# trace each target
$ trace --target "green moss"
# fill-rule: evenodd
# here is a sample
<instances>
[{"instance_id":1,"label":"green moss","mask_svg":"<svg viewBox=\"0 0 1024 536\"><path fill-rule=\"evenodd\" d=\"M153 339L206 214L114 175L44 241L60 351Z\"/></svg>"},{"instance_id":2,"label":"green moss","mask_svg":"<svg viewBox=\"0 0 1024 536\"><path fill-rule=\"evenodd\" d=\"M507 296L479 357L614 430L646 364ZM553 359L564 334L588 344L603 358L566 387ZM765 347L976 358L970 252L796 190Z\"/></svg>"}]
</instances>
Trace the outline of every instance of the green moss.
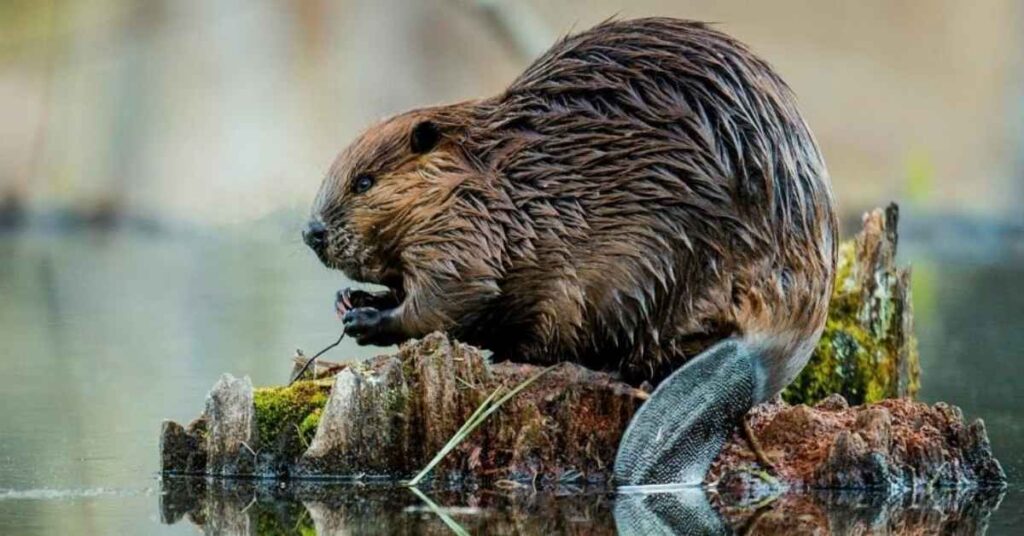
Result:
<instances>
[{"instance_id":1,"label":"green moss","mask_svg":"<svg viewBox=\"0 0 1024 536\"><path fill-rule=\"evenodd\" d=\"M321 419L322 413L322 408L317 408L306 416L298 427L298 433L304 445L307 445L311 443Z\"/></svg>"},{"instance_id":2,"label":"green moss","mask_svg":"<svg viewBox=\"0 0 1024 536\"><path fill-rule=\"evenodd\" d=\"M289 387L275 387L259 388L254 390L254 402L257 433L261 446L289 450L297 450L300 445L307 445L312 439L328 397L331 386L331 381L300 381Z\"/></svg>"},{"instance_id":3,"label":"green moss","mask_svg":"<svg viewBox=\"0 0 1024 536\"><path fill-rule=\"evenodd\" d=\"M907 385L901 389L900 382L898 337L895 332L902 305L896 297L885 295L890 289L883 283L883 294L872 297L880 301L875 304L876 318L862 319L864 306L854 272L855 244L851 241L840 246L835 288L830 304L829 318L822 336L805 369L782 394L786 402L813 404L834 393L841 394L853 405L909 394L916 394L919 378L915 340L910 336L911 343L909 378L903 378Z\"/></svg>"},{"instance_id":4,"label":"green moss","mask_svg":"<svg viewBox=\"0 0 1024 536\"><path fill-rule=\"evenodd\" d=\"M853 405L889 397L893 382L895 360L890 357L888 351L878 340L871 337L863 327L846 319L831 318L813 355L804 370L783 393L783 397L787 402L812 404L834 393L842 394Z\"/></svg>"}]
</instances>

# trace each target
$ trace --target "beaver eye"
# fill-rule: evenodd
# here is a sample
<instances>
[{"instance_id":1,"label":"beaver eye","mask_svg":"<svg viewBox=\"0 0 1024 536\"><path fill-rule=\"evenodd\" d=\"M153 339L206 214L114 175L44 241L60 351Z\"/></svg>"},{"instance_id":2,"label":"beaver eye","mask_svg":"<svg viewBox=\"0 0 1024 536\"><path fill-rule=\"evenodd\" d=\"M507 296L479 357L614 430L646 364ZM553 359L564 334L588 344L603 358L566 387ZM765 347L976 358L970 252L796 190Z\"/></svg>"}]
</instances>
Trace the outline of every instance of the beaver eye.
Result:
<instances>
[{"instance_id":1,"label":"beaver eye","mask_svg":"<svg viewBox=\"0 0 1024 536\"><path fill-rule=\"evenodd\" d=\"M355 178L352 188L353 192L357 194L362 194L371 188L374 184L374 178L368 174L361 174Z\"/></svg>"}]
</instances>

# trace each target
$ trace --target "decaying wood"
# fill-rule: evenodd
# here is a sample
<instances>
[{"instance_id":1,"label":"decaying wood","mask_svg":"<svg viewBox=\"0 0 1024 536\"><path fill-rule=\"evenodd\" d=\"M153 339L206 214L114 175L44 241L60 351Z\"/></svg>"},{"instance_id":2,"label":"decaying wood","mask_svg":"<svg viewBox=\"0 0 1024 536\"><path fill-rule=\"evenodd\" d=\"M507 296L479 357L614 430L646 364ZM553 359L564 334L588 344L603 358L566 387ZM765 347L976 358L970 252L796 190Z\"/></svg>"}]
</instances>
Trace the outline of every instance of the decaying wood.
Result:
<instances>
[{"instance_id":1,"label":"decaying wood","mask_svg":"<svg viewBox=\"0 0 1024 536\"><path fill-rule=\"evenodd\" d=\"M225 376L210 393L203 418L192 424L193 434L172 423L164 427L164 472L199 472L212 475L305 478L406 479L423 467L492 391L522 382L540 370L536 367L507 363L488 365L479 351L437 333L403 346L396 356L383 356L343 370L332 379L300 382L289 388L253 390L249 382ZM837 395L814 407L781 403L761 405L752 412L751 424L787 486L896 489L938 485L997 484L1006 479L992 455L983 424L966 424L959 410L943 404L932 406L903 399L851 408ZM611 468L619 436L647 394L601 373L563 363L507 403L435 468L434 476L441 481L513 481L545 486L574 481L603 482ZM740 433L725 447L710 476L711 481L727 488L757 487L760 468ZM265 398L280 397L301 402L301 397L324 397L315 432L307 444L300 436L302 414L289 417L295 422L267 426L265 413L275 406Z\"/></svg>"},{"instance_id":2,"label":"decaying wood","mask_svg":"<svg viewBox=\"0 0 1024 536\"><path fill-rule=\"evenodd\" d=\"M869 405L849 406L840 395L834 395L814 406L790 405L780 401L760 405L750 412L748 419L766 454L777 469L768 480L741 434L737 433L721 452L707 475L707 481L723 493L746 493L778 483L790 488L837 489L870 489L889 492L966 486L1001 487L1006 481L1006 475L993 455L984 424L980 419L967 424L960 409L940 402L932 406L907 399L891 399Z\"/></svg>"},{"instance_id":3,"label":"decaying wood","mask_svg":"<svg viewBox=\"0 0 1024 536\"><path fill-rule=\"evenodd\" d=\"M252 390L247 383L225 375L211 393L204 416L189 428L208 430L217 419L217 428L234 430L239 436L229 440L210 434L204 444L176 424L164 425L164 472L223 474L226 466L242 475L309 477L407 478L427 463L493 390L519 384L540 370L533 366L508 363L488 365L480 351L436 333L403 346L396 356L384 356L346 368L331 379L299 382L289 388L254 392L255 403L248 408L232 405L230 415L221 400L238 400L246 395L225 396L226 389ZM442 462L434 474L447 479L505 479L519 481L604 478L613 459L620 434L647 393L613 380L610 376L566 363L549 372L508 402ZM288 396L303 391L306 397L329 391L315 433L304 450L294 448L294 442L275 437L261 437L259 426L251 427L243 423L261 421L255 410L262 405L261 397ZM219 455L207 457L205 465L194 461L204 457L177 454L178 449L198 445ZM274 429L298 435L299 421ZM235 458L222 456L226 444L237 445ZM192 460L192 466L181 466L182 461Z\"/></svg>"},{"instance_id":4,"label":"decaying wood","mask_svg":"<svg viewBox=\"0 0 1024 536\"><path fill-rule=\"evenodd\" d=\"M826 327L813 355L804 370L782 396L789 402L813 404L833 394L841 394L852 404L875 402L888 398L914 397L919 389L920 368L913 328L913 315L910 284L910 269L896 264L898 211L897 205L891 205L884 210L878 209L863 215L863 229L853 240L843 243L840 247L835 286L830 303L830 312Z\"/></svg>"}]
</instances>

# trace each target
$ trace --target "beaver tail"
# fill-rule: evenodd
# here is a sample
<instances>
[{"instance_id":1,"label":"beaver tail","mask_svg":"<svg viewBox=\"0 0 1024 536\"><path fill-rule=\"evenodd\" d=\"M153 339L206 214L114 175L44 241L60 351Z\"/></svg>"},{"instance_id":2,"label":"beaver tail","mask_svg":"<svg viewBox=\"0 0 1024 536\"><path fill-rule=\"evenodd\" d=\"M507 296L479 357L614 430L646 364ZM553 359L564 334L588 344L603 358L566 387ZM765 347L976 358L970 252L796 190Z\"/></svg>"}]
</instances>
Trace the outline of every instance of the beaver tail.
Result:
<instances>
[{"instance_id":1,"label":"beaver tail","mask_svg":"<svg viewBox=\"0 0 1024 536\"><path fill-rule=\"evenodd\" d=\"M792 380L794 366L779 366L785 363L804 365L821 331L809 336L785 337L737 336L722 340L689 361L663 381L633 417L620 442L614 466L616 484L623 487L697 485L701 483L710 465L737 424L752 407L774 396Z\"/></svg>"}]
</instances>

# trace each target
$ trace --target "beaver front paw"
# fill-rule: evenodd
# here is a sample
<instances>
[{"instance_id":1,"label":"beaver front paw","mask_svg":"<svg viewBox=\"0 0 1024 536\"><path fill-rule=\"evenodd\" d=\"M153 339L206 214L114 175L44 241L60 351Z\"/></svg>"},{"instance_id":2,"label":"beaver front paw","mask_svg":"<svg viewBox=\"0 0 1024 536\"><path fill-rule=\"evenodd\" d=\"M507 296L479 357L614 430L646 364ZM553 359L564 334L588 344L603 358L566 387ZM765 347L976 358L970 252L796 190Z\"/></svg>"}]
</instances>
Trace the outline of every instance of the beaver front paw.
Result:
<instances>
[{"instance_id":1,"label":"beaver front paw","mask_svg":"<svg viewBox=\"0 0 1024 536\"><path fill-rule=\"evenodd\" d=\"M361 308L372 308L380 310L390 309L397 306L398 302L397 298L393 292L388 290L376 292L369 292L361 290L348 288L337 291L335 303L335 310L339 318L344 318L348 312Z\"/></svg>"},{"instance_id":2,"label":"beaver front paw","mask_svg":"<svg viewBox=\"0 0 1024 536\"><path fill-rule=\"evenodd\" d=\"M358 345L370 345L385 346L396 344L403 339L393 332L394 321L387 310L383 311L370 307L362 307L350 310L343 316L344 330L345 334L355 339Z\"/></svg>"},{"instance_id":3,"label":"beaver front paw","mask_svg":"<svg viewBox=\"0 0 1024 536\"><path fill-rule=\"evenodd\" d=\"M361 307L346 311L342 318L344 325L344 333L349 336L355 339L357 343L361 345L370 344L371 339L376 335L380 328L382 316L380 310L370 307Z\"/></svg>"}]
</instances>

